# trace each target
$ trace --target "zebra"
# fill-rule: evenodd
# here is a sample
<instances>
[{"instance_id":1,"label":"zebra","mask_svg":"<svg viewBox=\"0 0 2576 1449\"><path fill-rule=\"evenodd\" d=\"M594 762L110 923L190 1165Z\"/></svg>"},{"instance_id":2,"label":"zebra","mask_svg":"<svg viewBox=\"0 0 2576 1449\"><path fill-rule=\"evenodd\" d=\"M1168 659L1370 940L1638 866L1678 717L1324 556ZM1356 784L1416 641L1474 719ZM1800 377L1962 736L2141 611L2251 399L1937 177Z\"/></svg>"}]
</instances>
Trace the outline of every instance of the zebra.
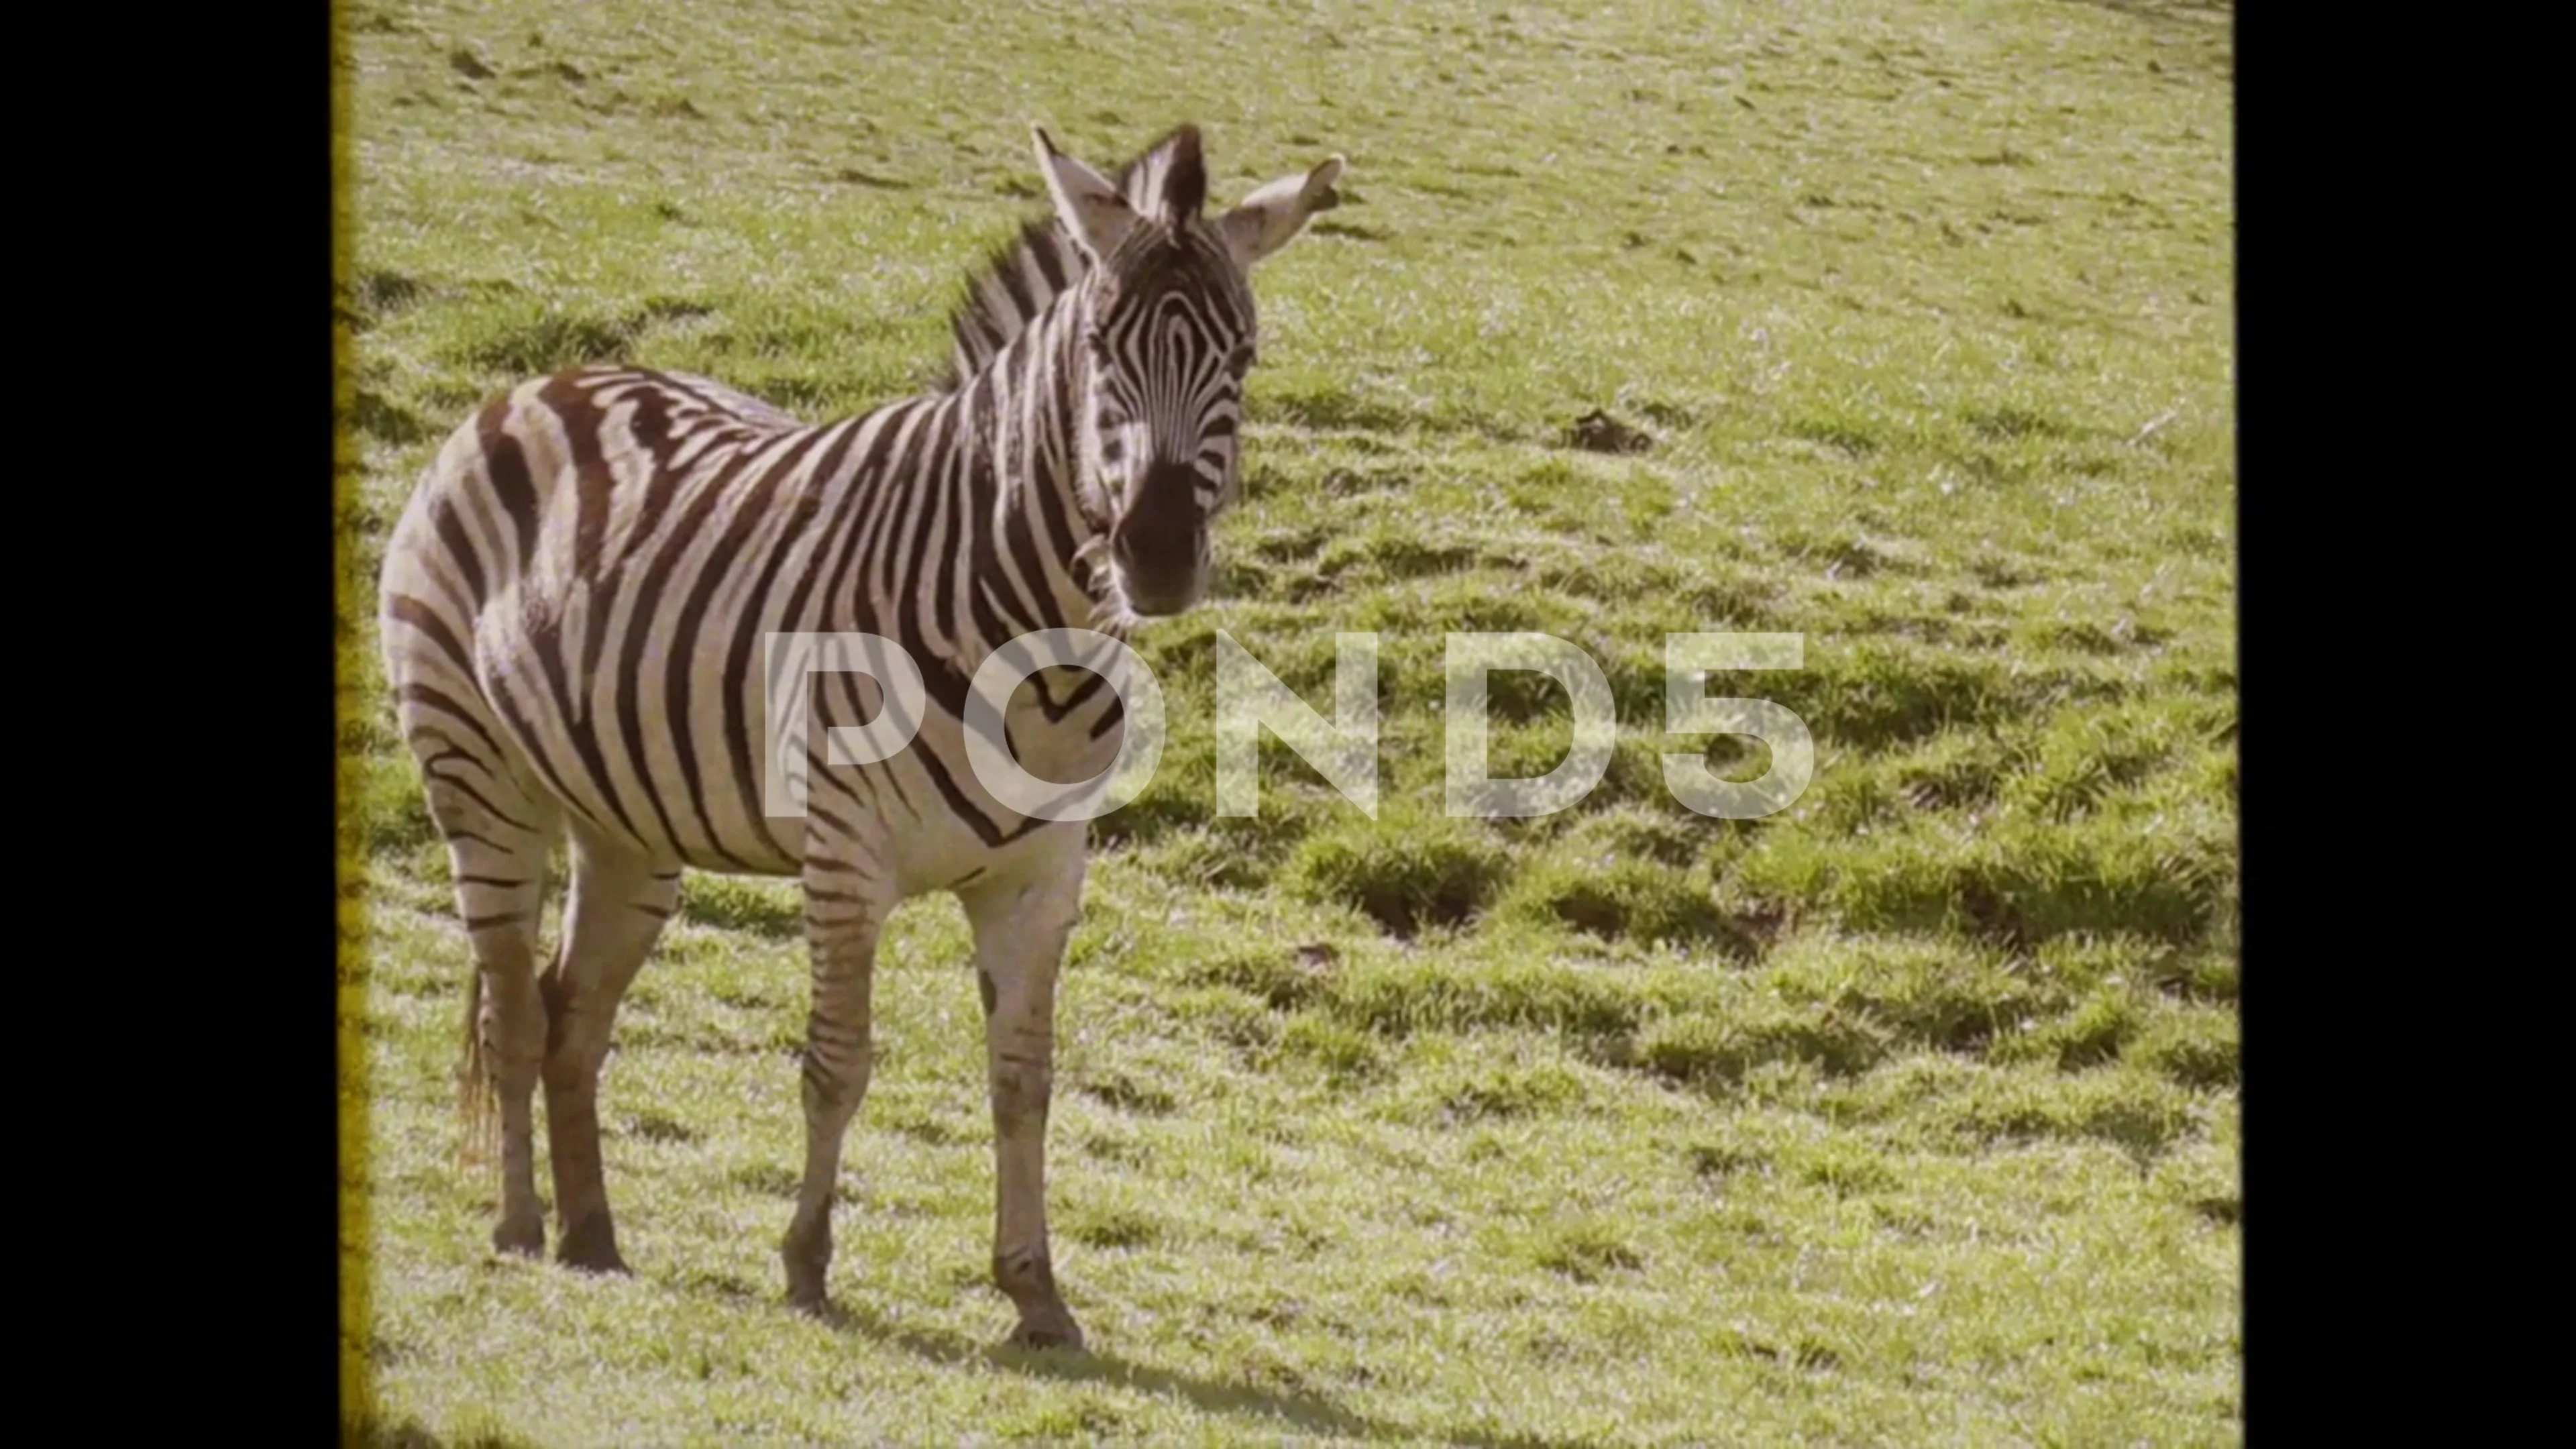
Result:
<instances>
[{"instance_id":1,"label":"zebra","mask_svg":"<svg viewBox=\"0 0 2576 1449\"><path fill-rule=\"evenodd\" d=\"M1242 392L1258 339L1249 273L1339 202L1339 153L1210 217L1201 134L1182 124L1108 178L1030 127L1052 210L991 256L954 311L952 375L917 395L814 426L704 377L621 365L586 366L520 382L450 434L388 538L378 613L388 692L451 860L454 901L472 949L460 1081L471 1140L500 1149L495 1251L541 1258L547 1233L534 1181L533 1094L543 1083L560 1264L625 1274L605 1187L597 1118L599 1079L617 1006L679 905L683 869L800 880L812 987L801 1064L806 1159L780 1252L791 1306L823 1314L842 1144L871 1079L871 974L883 920L903 900L945 890L966 912L985 1028L997 1178L991 1280L1017 1309L1013 1343L1082 1349L1083 1334L1054 1281L1044 1169L1058 971L1079 915L1089 856L1085 824L1012 812L968 768L963 712L978 661L1030 630L1090 627L1122 641L1139 622L1188 610L1210 587L1212 525L1238 499ZM927 701L909 747L855 767L805 748L805 818L767 817L754 753L769 724L755 642L774 631L865 632L896 640L918 666ZM1039 670L1004 717L1024 769L1055 780L1100 774L1124 736L1121 703L1096 672ZM814 727L861 726L888 695L865 673L820 676L810 693ZM558 952L540 971L538 933L550 851L561 845L570 876Z\"/></svg>"}]
</instances>

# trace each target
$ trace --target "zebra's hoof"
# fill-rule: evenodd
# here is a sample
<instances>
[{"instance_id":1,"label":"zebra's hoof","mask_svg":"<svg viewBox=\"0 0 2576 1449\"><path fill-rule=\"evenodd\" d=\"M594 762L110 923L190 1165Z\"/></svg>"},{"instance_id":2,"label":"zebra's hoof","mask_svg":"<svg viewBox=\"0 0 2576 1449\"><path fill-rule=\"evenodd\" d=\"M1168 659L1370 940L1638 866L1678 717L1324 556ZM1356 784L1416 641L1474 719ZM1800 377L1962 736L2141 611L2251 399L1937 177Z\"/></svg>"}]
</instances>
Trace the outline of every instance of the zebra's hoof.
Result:
<instances>
[{"instance_id":1,"label":"zebra's hoof","mask_svg":"<svg viewBox=\"0 0 2576 1449\"><path fill-rule=\"evenodd\" d=\"M1079 1353L1085 1351L1085 1339L1081 1330L1069 1314L1059 1310L1053 1314L1024 1318L1008 1339L1011 1346L1032 1349L1061 1349Z\"/></svg>"},{"instance_id":2,"label":"zebra's hoof","mask_svg":"<svg viewBox=\"0 0 2576 1449\"><path fill-rule=\"evenodd\" d=\"M561 1264L583 1272L631 1276L631 1271L622 1259L616 1245L612 1220L603 1214L586 1218L567 1227L558 1249L557 1258Z\"/></svg>"},{"instance_id":3,"label":"zebra's hoof","mask_svg":"<svg viewBox=\"0 0 2576 1449\"><path fill-rule=\"evenodd\" d=\"M524 1220L503 1220L493 1231L492 1242L496 1251L506 1255L533 1258L542 1256L544 1245L544 1228L541 1220L531 1218Z\"/></svg>"},{"instance_id":4,"label":"zebra's hoof","mask_svg":"<svg viewBox=\"0 0 2576 1449\"><path fill-rule=\"evenodd\" d=\"M787 1302L798 1312L821 1317L829 1311L828 1298L825 1287L829 1258L828 1246L818 1253L810 1245L791 1243L783 1254L787 1283Z\"/></svg>"}]
</instances>

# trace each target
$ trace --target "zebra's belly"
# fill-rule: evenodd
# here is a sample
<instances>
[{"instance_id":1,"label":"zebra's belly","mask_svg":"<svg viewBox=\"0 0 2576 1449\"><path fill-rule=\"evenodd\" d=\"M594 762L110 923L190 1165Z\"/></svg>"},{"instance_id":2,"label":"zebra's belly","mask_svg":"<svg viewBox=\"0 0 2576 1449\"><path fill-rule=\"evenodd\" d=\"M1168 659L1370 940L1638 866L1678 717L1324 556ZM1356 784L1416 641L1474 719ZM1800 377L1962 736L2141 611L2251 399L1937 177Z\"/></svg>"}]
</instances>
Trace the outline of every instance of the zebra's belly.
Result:
<instances>
[{"instance_id":1,"label":"zebra's belly","mask_svg":"<svg viewBox=\"0 0 2576 1449\"><path fill-rule=\"evenodd\" d=\"M661 863L718 873L793 877L801 874L810 847L846 854L903 897L1014 874L1026 861L1052 859L1085 824L1035 818L995 791L967 752L963 722L938 703L930 704L914 737L885 760L829 766L828 729L872 718L881 706L874 680L856 674L845 695L837 685L771 700L758 650L735 635L701 640L684 654L656 633L631 627L593 629L586 591L572 591L569 606L553 606L533 590L485 615L475 644L483 690L505 728L557 797L588 829ZM1095 777L1115 760L1123 729L1114 723L1096 735L1106 695L1050 722L1030 683L1008 711L1016 759L1037 781L1071 783ZM806 735L771 738L772 706L806 719ZM1061 794L1062 784L1048 784L1024 799Z\"/></svg>"},{"instance_id":2,"label":"zebra's belly","mask_svg":"<svg viewBox=\"0 0 2576 1449\"><path fill-rule=\"evenodd\" d=\"M918 736L888 760L833 772L853 788L848 796L827 785L811 796L838 817L856 812L857 850L880 870L902 898L984 882L1018 879L1030 870L1050 868L1066 849L1079 849L1088 832L1085 820L1059 821L1025 815L999 799L967 754L960 722L933 708ZM1013 730L1021 764L1045 780L1080 779L1098 771L1114 756L1116 742L1066 742L1060 729L1040 732L1014 713Z\"/></svg>"},{"instance_id":3,"label":"zebra's belly","mask_svg":"<svg viewBox=\"0 0 2576 1449\"><path fill-rule=\"evenodd\" d=\"M663 829L661 815L652 816L646 837L681 864L707 872L794 876L801 874L809 846L856 865L899 900L1054 868L1066 849L1080 849L1088 823L1032 818L1002 803L975 770L956 722L934 710L919 735L888 759L815 770L809 761L828 747L816 739L798 789L763 796L739 787L706 798L713 834L693 827L697 814L674 814L675 829ZM1060 728L1041 732L1015 718L1021 764L1044 780L1078 780L1099 772L1115 757L1116 739L1070 741ZM701 781L735 781L737 764L719 738L691 735ZM767 759L754 748L754 777L763 789L775 782L757 770Z\"/></svg>"}]
</instances>

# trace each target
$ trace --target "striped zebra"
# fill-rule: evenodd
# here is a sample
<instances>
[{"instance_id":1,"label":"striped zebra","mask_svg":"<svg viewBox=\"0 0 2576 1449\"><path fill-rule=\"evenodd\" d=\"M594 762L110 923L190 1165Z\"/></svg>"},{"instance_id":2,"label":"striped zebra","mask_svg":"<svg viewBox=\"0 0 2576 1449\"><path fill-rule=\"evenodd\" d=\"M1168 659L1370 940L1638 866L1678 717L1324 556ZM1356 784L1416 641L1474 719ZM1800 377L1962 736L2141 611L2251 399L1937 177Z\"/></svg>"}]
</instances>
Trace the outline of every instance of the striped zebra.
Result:
<instances>
[{"instance_id":1,"label":"striped zebra","mask_svg":"<svg viewBox=\"0 0 2576 1449\"><path fill-rule=\"evenodd\" d=\"M617 1005L679 903L682 869L800 879L812 980L801 1083L807 1149L797 1202L780 1246L791 1304L824 1309L834 1187L847 1130L871 1079L871 970L883 920L901 900L944 889L965 908L985 1026L998 1184L992 1277L1018 1311L1015 1342L1081 1346L1082 1334L1053 1280L1044 1183L1057 973L1081 907L1087 827L1013 812L985 787L965 755L968 687L978 663L1028 631L1088 627L1121 639L1137 619L1184 611L1208 588L1211 526L1238 494L1241 394L1258 335L1247 273L1335 204L1341 156L1257 189L1236 208L1209 218L1200 134L1182 125L1108 179L1031 129L1053 209L993 256L956 310L954 376L934 391L816 426L702 378L623 366L580 369L522 383L454 432L424 476L388 543L379 609L389 688L453 865L454 897L474 954L461 1075L470 1123L501 1155L496 1249L535 1257L546 1237L534 1179L532 1094L543 1083L561 1263L623 1273L603 1177L596 1094ZM765 814L759 742L770 739L762 640L773 631L864 632L897 641L920 669L926 702L911 745L871 765L837 764L806 746L802 819ZM1002 718L1022 767L1050 781L1101 775L1124 737L1119 697L1093 672L1049 668L1031 676ZM817 676L806 739L870 720L887 696L874 678L856 672ZM570 871L560 951L540 970L538 932L550 848L560 842Z\"/></svg>"}]
</instances>

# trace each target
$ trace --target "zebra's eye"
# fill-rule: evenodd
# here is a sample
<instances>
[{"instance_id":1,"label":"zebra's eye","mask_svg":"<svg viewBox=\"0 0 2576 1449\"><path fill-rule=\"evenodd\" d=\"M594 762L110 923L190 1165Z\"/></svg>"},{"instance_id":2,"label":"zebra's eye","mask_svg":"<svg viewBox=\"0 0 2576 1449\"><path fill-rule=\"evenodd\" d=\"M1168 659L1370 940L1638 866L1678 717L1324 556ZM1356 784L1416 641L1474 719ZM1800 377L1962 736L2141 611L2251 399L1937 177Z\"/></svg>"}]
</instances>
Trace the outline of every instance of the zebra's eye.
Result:
<instances>
[{"instance_id":1,"label":"zebra's eye","mask_svg":"<svg viewBox=\"0 0 2576 1449\"><path fill-rule=\"evenodd\" d=\"M1257 351L1253 344L1247 343L1238 347L1229 355L1226 366L1229 373L1239 382L1257 362Z\"/></svg>"}]
</instances>

